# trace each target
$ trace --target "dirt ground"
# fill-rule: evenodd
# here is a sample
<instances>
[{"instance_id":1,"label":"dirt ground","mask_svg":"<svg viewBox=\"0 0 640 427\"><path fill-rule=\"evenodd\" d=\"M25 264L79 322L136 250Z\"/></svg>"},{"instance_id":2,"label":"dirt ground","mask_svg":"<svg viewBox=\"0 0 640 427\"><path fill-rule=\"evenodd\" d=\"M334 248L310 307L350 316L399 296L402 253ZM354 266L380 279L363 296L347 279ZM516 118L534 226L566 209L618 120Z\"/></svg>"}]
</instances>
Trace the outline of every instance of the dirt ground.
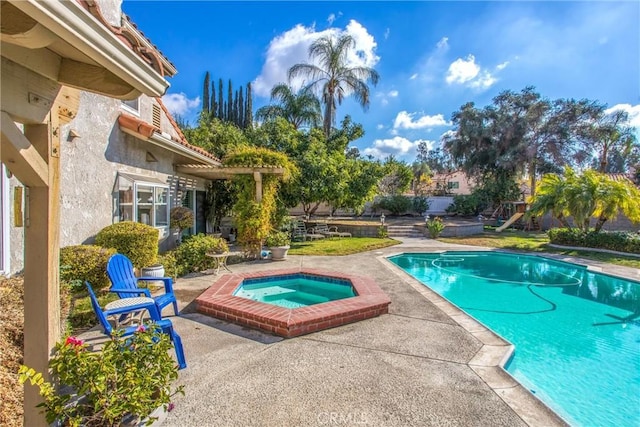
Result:
<instances>
[{"instance_id":1,"label":"dirt ground","mask_svg":"<svg viewBox=\"0 0 640 427\"><path fill-rule=\"evenodd\" d=\"M24 324L23 277L15 277L10 279L0 279L0 425L7 427L19 427L23 425L23 386L19 384L17 372L23 361L23 330Z\"/></svg>"}]
</instances>

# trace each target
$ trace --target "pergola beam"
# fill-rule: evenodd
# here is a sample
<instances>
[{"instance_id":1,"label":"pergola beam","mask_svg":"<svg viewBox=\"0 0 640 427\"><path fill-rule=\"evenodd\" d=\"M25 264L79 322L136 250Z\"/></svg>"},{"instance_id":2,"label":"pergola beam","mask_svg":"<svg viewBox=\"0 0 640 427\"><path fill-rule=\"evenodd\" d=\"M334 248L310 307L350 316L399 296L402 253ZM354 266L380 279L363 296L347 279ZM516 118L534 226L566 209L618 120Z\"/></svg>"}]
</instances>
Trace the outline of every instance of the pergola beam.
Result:
<instances>
[{"instance_id":1,"label":"pergola beam","mask_svg":"<svg viewBox=\"0 0 640 427\"><path fill-rule=\"evenodd\" d=\"M21 182L29 187L47 187L49 182L48 171L48 166L46 162L32 143L21 131L16 125L9 115L5 111L1 111L1 132L0 161L6 165L12 173L20 177ZM45 152L45 157L49 154Z\"/></svg>"}]
</instances>

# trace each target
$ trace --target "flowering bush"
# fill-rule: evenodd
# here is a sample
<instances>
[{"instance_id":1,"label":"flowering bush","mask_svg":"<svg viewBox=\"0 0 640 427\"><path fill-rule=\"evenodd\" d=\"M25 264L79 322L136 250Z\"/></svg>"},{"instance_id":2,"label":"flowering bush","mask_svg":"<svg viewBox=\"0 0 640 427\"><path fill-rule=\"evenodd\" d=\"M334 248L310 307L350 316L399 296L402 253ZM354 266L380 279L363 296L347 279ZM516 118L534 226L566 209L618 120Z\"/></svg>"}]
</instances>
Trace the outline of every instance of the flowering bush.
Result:
<instances>
[{"instance_id":1,"label":"flowering bush","mask_svg":"<svg viewBox=\"0 0 640 427\"><path fill-rule=\"evenodd\" d=\"M52 379L58 388L46 381L41 374L23 365L18 372L21 384L27 381L40 388L40 394L45 400L37 406L43 408L48 423L58 422L62 425L77 426L114 426L149 417L147 425L158 419L149 416L153 410L161 406L167 411L172 409L171 397L178 393L183 393L182 386L172 390L169 384L177 378L177 365L168 353L172 346L169 336L161 332L160 328L152 324L148 326L140 326L132 336L124 337L117 333L97 352L90 351L89 346L78 338L70 337L56 344L54 355L49 362Z\"/></svg>"},{"instance_id":2,"label":"flowering bush","mask_svg":"<svg viewBox=\"0 0 640 427\"><path fill-rule=\"evenodd\" d=\"M445 226L441 218L437 217L435 217L435 218L428 221L427 220L426 226L428 230L430 237L434 239L438 237L443 230L444 230Z\"/></svg>"}]
</instances>

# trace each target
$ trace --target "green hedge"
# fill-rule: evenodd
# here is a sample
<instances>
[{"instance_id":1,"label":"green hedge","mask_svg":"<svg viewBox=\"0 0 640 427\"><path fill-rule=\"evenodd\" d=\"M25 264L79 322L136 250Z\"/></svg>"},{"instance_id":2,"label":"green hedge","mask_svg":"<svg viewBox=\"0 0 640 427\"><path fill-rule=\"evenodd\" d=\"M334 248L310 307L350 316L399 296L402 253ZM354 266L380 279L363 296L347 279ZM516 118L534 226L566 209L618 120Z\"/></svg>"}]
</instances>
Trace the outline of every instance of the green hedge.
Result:
<instances>
[{"instance_id":1,"label":"green hedge","mask_svg":"<svg viewBox=\"0 0 640 427\"><path fill-rule=\"evenodd\" d=\"M634 233L620 232L607 232L603 231L599 232L590 231L585 233L577 229L556 228L548 231L549 238L551 243L561 245L605 249L636 254L640 254L640 235Z\"/></svg>"},{"instance_id":2,"label":"green hedge","mask_svg":"<svg viewBox=\"0 0 640 427\"><path fill-rule=\"evenodd\" d=\"M120 253L128 257L136 268L141 268L153 265L157 262L158 248L159 230L151 226L140 223L128 221L113 224L102 229L96 236L96 244L103 247L114 248Z\"/></svg>"},{"instance_id":3,"label":"green hedge","mask_svg":"<svg viewBox=\"0 0 640 427\"><path fill-rule=\"evenodd\" d=\"M60 280L67 283L71 286L72 291L77 292L84 290L84 281L89 281L96 290L104 288L110 285L110 281L106 273L106 265L109 258L117 251L112 248L105 248L93 245L77 245L64 247L60 249Z\"/></svg>"}]
</instances>

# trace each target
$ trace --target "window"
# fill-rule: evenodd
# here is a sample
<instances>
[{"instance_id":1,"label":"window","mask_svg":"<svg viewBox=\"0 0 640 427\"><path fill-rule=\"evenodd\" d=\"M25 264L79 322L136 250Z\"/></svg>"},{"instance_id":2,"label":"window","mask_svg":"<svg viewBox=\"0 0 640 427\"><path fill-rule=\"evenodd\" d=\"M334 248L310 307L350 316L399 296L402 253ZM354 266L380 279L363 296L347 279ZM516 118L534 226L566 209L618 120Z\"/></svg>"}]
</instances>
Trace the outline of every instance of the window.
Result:
<instances>
[{"instance_id":1,"label":"window","mask_svg":"<svg viewBox=\"0 0 640 427\"><path fill-rule=\"evenodd\" d=\"M139 115L139 99L137 98L133 100L124 100L123 99L122 104L126 111L127 110L137 115Z\"/></svg>"},{"instance_id":2,"label":"window","mask_svg":"<svg viewBox=\"0 0 640 427\"><path fill-rule=\"evenodd\" d=\"M447 183L447 188L450 189L459 189L459 182L457 181L451 181Z\"/></svg>"},{"instance_id":3,"label":"window","mask_svg":"<svg viewBox=\"0 0 640 427\"><path fill-rule=\"evenodd\" d=\"M139 177L127 174L119 174L117 181L117 189L118 217L119 221L134 221L149 225L161 229L161 236L169 232L169 186L153 178Z\"/></svg>"}]
</instances>

